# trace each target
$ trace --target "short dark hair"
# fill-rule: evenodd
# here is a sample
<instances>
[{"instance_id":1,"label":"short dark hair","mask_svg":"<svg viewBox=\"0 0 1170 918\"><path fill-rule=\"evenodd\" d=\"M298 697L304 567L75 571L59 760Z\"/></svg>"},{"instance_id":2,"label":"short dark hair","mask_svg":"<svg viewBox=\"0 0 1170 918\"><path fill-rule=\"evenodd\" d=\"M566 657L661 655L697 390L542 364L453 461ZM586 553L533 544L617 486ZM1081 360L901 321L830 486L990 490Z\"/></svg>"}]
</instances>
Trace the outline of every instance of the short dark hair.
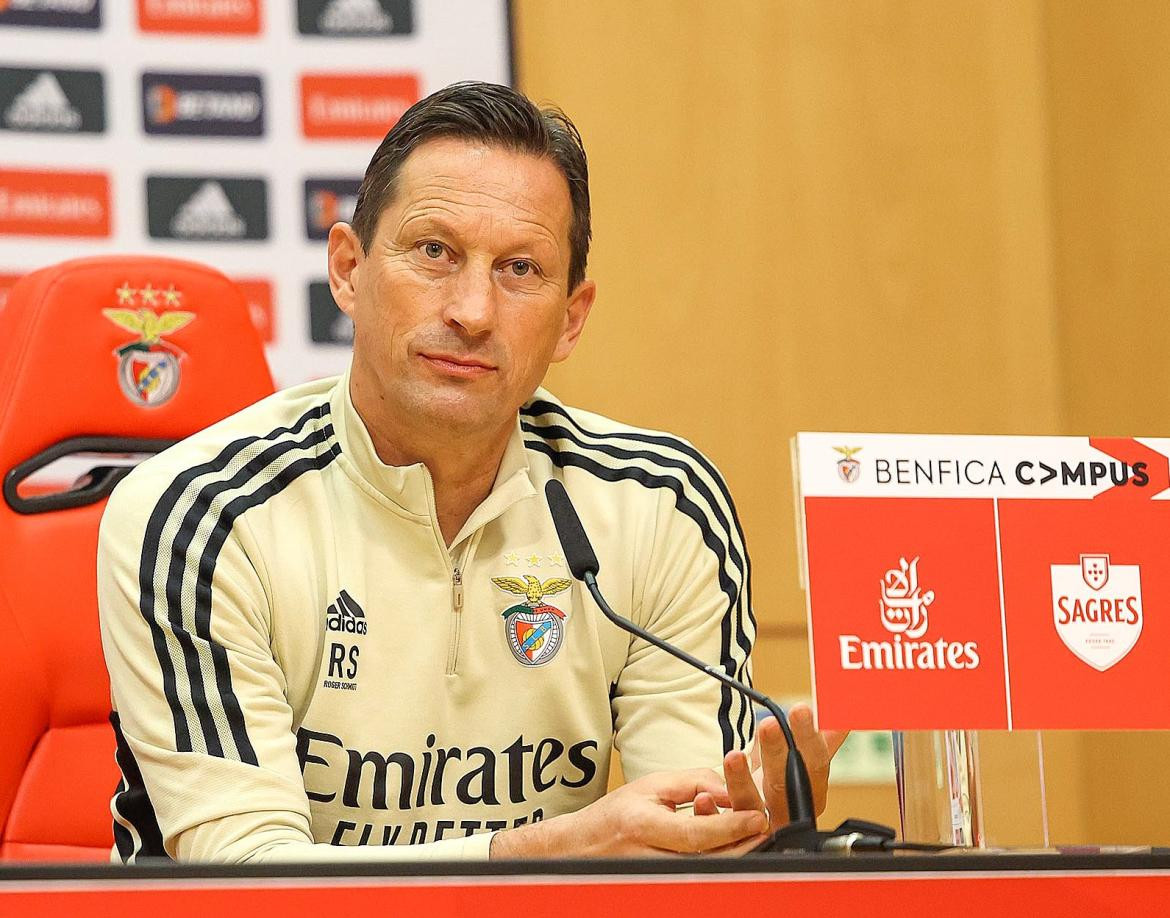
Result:
<instances>
[{"instance_id":1,"label":"short dark hair","mask_svg":"<svg viewBox=\"0 0 1170 918\"><path fill-rule=\"evenodd\" d=\"M462 138L550 159L567 181L572 209L569 237L570 253L568 288L571 292L584 278L591 233L591 220L587 160L580 134L570 119L556 107L539 108L524 95L509 87L490 83L464 81L443 88L411 106L385 136L372 157L359 190L352 225L365 251L369 251L380 215L394 195L396 179L408 155L425 142L441 138Z\"/></svg>"}]
</instances>

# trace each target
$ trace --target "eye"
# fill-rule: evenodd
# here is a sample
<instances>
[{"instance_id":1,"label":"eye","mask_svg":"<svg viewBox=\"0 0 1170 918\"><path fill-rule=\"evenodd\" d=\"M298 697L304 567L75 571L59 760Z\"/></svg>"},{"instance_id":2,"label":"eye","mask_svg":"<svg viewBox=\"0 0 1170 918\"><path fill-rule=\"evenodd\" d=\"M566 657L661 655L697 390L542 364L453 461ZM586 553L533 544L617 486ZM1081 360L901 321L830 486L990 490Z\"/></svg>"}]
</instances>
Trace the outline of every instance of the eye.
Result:
<instances>
[{"instance_id":1,"label":"eye","mask_svg":"<svg viewBox=\"0 0 1170 918\"><path fill-rule=\"evenodd\" d=\"M445 250L443 245L437 242L428 242L423 245L423 251L428 258L437 259L442 257Z\"/></svg>"},{"instance_id":2,"label":"eye","mask_svg":"<svg viewBox=\"0 0 1170 918\"><path fill-rule=\"evenodd\" d=\"M510 267L514 275L520 277L528 275L534 271L534 267L531 262L520 260L511 263Z\"/></svg>"}]
</instances>

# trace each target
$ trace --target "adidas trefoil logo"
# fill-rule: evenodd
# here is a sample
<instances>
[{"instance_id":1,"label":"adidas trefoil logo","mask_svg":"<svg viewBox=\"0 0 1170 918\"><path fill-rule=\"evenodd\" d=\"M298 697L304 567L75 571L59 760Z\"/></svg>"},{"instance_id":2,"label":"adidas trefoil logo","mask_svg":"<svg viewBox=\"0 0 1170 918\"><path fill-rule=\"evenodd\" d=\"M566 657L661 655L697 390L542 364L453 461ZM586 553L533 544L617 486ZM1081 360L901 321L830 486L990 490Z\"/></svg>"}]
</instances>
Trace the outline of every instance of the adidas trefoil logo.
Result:
<instances>
[{"instance_id":1,"label":"adidas trefoil logo","mask_svg":"<svg viewBox=\"0 0 1170 918\"><path fill-rule=\"evenodd\" d=\"M328 606L326 624L327 631L361 635L367 634L367 623L364 611L358 603L350 596L346 590L342 589L336 601Z\"/></svg>"},{"instance_id":2,"label":"adidas trefoil logo","mask_svg":"<svg viewBox=\"0 0 1170 918\"><path fill-rule=\"evenodd\" d=\"M318 27L324 32L351 32L382 33L392 30L393 23L391 18L376 0L333 0L326 7L318 18Z\"/></svg>"},{"instance_id":3,"label":"adidas trefoil logo","mask_svg":"<svg viewBox=\"0 0 1170 918\"><path fill-rule=\"evenodd\" d=\"M245 236L246 231L246 221L235 212L222 186L216 181L207 181L178 209L171 223L172 232L179 237L214 237L233 238Z\"/></svg>"},{"instance_id":4,"label":"adidas trefoil logo","mask_svg":"<svg viewBox=\"0 0 1170 918\"><path fill-rule=\"evenodd\" d=\"M80 128L82 121L80 113L71 104L60 84L52 73L44 71L16 96L4 114L5 125L14 129L75 131Z\"/></svg>"}]
</instances>

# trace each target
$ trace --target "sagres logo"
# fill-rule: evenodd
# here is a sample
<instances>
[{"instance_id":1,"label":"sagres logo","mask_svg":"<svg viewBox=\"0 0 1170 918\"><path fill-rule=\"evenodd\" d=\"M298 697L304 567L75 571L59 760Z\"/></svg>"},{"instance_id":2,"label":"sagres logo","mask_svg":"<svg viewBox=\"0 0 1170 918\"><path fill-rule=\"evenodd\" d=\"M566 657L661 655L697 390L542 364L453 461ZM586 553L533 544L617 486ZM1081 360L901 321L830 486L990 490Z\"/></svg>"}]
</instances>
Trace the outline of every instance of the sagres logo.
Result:
<instances>
[{"instance_id":1,"label":"sagres logo","mask_svg":"<svg viewBox=\"0 0 1170 918\"><path fill-rule=\"evenodd\" d=\"M262 136L264 129L264 117L261 80L259 76L250 75L161 73L143 73L142 81L143 122L146 133L160 135L231 136Z\"/></svg>"},{"instance_id":2,"label":"sagres logo","mask_svg":"<svg viewBox=\"0 0 1170 918\"><path fill-rule=\"evenodd\" d=\"M861 451L862 447L834 447L834 450L844 457L837 462L838 475L844 482L849 483L857 481L860 475L861 463L853 457Z\"/></svg>"},{"instance_id":3,"label":"sagres logo","mask_svg":"<svg viewBox=\"0 0 1170 918\"><path fill-rule=\"evenodd\" d=\"M181 349L163 340L163 336L177 332L197 317L193 312L178 310L183 294L170 285L165 289L148 284L138 290L124 283L114 291L119 307L103 309L102 314L120 328L135 334L139 337L117 348L114 354L119 359L118 378L123 394L133 403L142 407L158 407L171 400L179 386L181 373L180 364L186 355ZM171 307L174 311L154 312L153 306Z\"/></svg>"},{"instance_id":4,"label":"sagres logo","mask_svg":"<svg viewBox=\"0 0 1170 918\"><path fill-rule=\"evenodd\" d=\"M407 34L413 31L412 0L298 0L298 29L301 34L347 36L364 36L394 34Z\"/></svg>"},{"instance_id":5,"label":"sagres logo","mask_svg":"<svg viewBox=\"0 0 1170 918\"><path fill-rule=\"evenodd\" d=\"M565 612L544 602L544 597L563 592L572 585L572 581L565 578L552 578L542 582L532 574L525 574L522 579L515 577L492 577L492 583L502 591L526 597L526 602L508 607L502 612L508 642L516 659L523 664L530 666L542 665L550 661L558 652L563 642Z\"/></svg>"},{"instance_id":6,"label":"sagres logo","mask_svg":"<svg viewBox=\"0 0 1170 918\"><path fill-rule=\"evenodd\" d=\"M265 180L257 178L181 177L150 176L147 180L148 225L150 237L209 241L260 240L268 237L267 194Z\"/></svg>"},{"instance_id":7,"label":"sagres logo","mask_svg":"<svg viewBox=\"0 0 1170 918\"><path fill-rule=\"evenodd\" d=\"M923 588L919 582L918 567L920 558L916 556L909 562L902 556L897 566L886 571L880 582L879 621L891 638L883 640L863 640L859 635L839 635L841 667L846 670L923 670L976 669L980 663L977 641L958 642L940 636L934 640L918 640L925 636L930 625L929 611L936 599L934 591Z\"/></svg>"},{"instance_id":8,"label":"sagres logo","mask_svg":"<svg viewBox=\"0 0 1170 918\"><path fill-rule=\"evenodd\" d=\"M1108 554L1081 554L1079 564L1052 564L1051 571L1053 613L1056 630L1066 647L1078 658L1099 671L1105 671L1120 661L1132 650L1141 634L1143 623L1140 565L1112 565Z\"/></svg>"},{"instance_id":9,"label":"sagres logo","mask_svg":"<svg viewBox=\"0 0 1170 918\"><path fill-rule=\"evenodd\" d=\"M101 24L101 9L100 0L0 0L0 25L14 25L90 29L98 29Z\"/></svg>"},{"instance_id":10,"label":"sagres logo","mask_svg":"<svg viewBox=\"0 0 1170 918\"><path fill-rule=\"evenodd\" d=\"M101 133L105 128L103 77L101 72L0 67L0 128L13 131L75 133Z\"/></svg>"},{"instance_id":11,"label":"sagres logo","mask_svg":"<svg viewBox=\"0 0 1170 918\"><path fill-rule=\"evenodd\" d=\"M361 180L345 178L310 178L305 181L306 236L312 240L327 240L330 228L337 222L351 222L353 215Z\"/></svg>"}]
</instances>

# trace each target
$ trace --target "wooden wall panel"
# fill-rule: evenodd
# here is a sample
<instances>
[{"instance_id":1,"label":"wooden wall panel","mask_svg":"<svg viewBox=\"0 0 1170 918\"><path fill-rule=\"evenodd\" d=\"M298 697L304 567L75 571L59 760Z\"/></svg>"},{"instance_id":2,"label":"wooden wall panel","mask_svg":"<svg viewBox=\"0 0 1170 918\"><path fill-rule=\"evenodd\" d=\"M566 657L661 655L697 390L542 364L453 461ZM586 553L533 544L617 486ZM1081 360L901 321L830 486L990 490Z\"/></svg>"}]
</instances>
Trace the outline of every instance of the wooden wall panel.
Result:
<instances>
[{"instance_id":1,"label":"wooden wall panel","mask_svg":"<svg viewBox=\"0 0 1170 918\"><path fill-rule=\"evenodd\" d=\"M1170 6L1161 0L1130 0L1120 3L1057 0L1048 4L1050 113L1053 160L1052 199L1056 231L1055 288L1059 304L1062 386L1067 403L1067 427L1079 433L1160 436L1170 434L1166 394L1170 389L1170 323L1165 316L1170 295L1170 61Z\"/></svg>"},{"instance_id":2,"label":"wooden wall panel","mask_svg":"<svg viewBox=\"0 0 1170 918\"><path fill-rule=\"evenodd\" d=\"M1170 41L1170 6L1160 0L1128 0L1123 4L1099 0L1054 0L1046 4L1055 280L1066 428L1073 433L1161 436L1170 435L1170 412L1165 394L1170 388L1170 321L1166 318L1170 294ZM1164 816L1170 807L1170 797L1163 777L1170 754L1170 734L1122 733L1085 735L1080 762L1087 838L1106 843L1169 843L1170 831ZM1140 703L1140 699L1118 699L1119 704Z\"/></svg>"},{"instance_id":3,"label":"wooden wall panel","mask_svg":"<svg viewBox=\"0 0 1170 918\"><path fill-rule=\"evenodd\" d=\"M757 683L782 696L808 691L803 599L797 584L788 442L798 429L966 432L1165 434L1162 391L1170 387L1170 322L1163 316L1170 283L1170 6L1159 0L947 0L766 0L642 0L514 0L519 83L531 96L560 103L581 127L590 155L595 218L591 274L599 281L599 301L577 355L550 374L549 385L566 399L635 423L670 429L695 441L720 464L736 496L752 553L760 634ZM1047 734L1052 837L1061 842L1162 841L1159 816L1170 802L1154 777L1170 750L1167 737ZM842 792L832 806L887 800L889 788ZM1095 804L1099 787L1122 784L1123 801L1111 809Z\"/></svg>"},{"instance_id":4,"label":"wooden wall panel","mask_svg":"<svg viewBox=\"0 0 1170 918\"><path fill-rule=\"evenodd\" d=\"M519 83L532 96L560 103L580 125L590 154L596 229L591 273L599 282L599 299L579 351L548 382L563 398L637 423L668 428L692 439L714 457L733 486L755 563L756 607L762 626L803 625L804 605L797 578L788 440L799 429L1054 432L1058 419L1049 255L1041 19L1037 3L775 2L520 2L515 4Z\"/></svg>"}]
</instances>

